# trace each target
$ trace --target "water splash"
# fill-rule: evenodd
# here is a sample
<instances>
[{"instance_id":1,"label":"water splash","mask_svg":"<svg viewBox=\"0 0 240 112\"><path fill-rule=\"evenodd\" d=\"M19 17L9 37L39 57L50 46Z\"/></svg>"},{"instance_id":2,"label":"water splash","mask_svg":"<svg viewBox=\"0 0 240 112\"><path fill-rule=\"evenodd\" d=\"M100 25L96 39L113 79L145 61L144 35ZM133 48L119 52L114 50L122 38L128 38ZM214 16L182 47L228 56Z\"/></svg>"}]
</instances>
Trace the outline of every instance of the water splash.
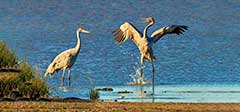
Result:
<instances>
[{"instance_id":1,"label":"water splash","mask_svg":"<svg viewBox=\"0 0 240 112\"><path fill-rule=\"evenodd\" d=\"M132 78L132 81L134 81L127 84L134 85L150 85L151 83L152 82L148 82L144 81L144 75L142 71L144 67L145 69L145 66L133 66L133 67L135 71L132 73L128 75Z\"/></svg>"}]
</instances>

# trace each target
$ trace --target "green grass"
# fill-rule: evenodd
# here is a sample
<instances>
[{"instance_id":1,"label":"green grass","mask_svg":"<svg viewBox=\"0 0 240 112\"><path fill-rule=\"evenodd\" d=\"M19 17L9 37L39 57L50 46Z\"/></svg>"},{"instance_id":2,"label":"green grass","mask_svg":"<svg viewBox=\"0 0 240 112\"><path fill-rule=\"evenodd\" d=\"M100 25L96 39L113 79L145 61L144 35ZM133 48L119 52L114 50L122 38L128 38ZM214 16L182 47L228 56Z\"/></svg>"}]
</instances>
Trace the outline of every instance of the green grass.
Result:
<instances>
[{"instance_id":1,"label":"green grass","mask_svg":"<svg viewBox=\"0 0 240 112\"><path fill-rule=\"evenodd\" d=\"M33 71L31 65L26 63L22 63L20 66L20 72L18 78L18 82L19 82L18 86L19 92L22 97L35 98L43 97L47 96L48 90L47 86L45 82L40 76L40 74Z\"/></svg>"},{"instance_id":2,"label":"green grass","mask_svg":"<svg viewBox=\"0 0 240 112\"><path fill-rule=\"evenodd\" d=\"M89 96L90 94L90 99L94 101L97 101L99 98L99 92L95 89L90 89Z\"/></svg>"},{"instance_id":3,"label":"green grass","mask_svg":"<svg viewBox=\"0 0 240 112\"><path fill-rule=\"evenodd\" d=\"M98 100L100 96L98 91L95 89L91 76L88 76L89 84L90 91L89 92L89 96L90 100L97 101Z\"/></svg>"},{"instance_id":4,"label":"green grass","mask_svg":"<svg viewBox=\"0 0 240 112\"><path fill-rule=\"evenodd\" d=\"M19 83L16 82L17 78L16 74L6 74L11 76L5 76L7 75L2 76L0 80L0 97L10 97L11 94L13 90L17 88L17 84Z\"/></svg>"},{"instance_id":5,"label":"green grass","mask_svg":"<svg viewBox=\"0 0 240 112\"><path fill-rule=\"evenodd\" d=\"M0 82L0 97L6 97L11 98L22 97L33 98L46 97L48 94L48 90L47 86L45 82L37 73L33 71L31 65L24 63L20 65L20 72L18 73L1 73Z\"/></svg>"},{"instance_id":6,"label":"green grass","mask_svg":"<svg viewBox=\"0 0 240 112\"><path fill-rule=\"evenodd\" d=\"M22 61L22 63L21 64L17 64L17 60L18 61L13 51L12 51L7 47L5 43L0 41L0 68L15 68L21 70L18 72L0 72L0 98L6 97L9 98L25 97L29 98L33 98L46 97L48 94L48 89L46 84L44 80L40 77L40 73L35 72L33 69L31 64L27 63L27 61Z\"/></svg>"},{"instance_id":7,"label":"green grass","mask_svg":"<svg viewBox=\"0 0 240 112\"><path fill-rule=\"evenodd\" d=\"M4 43L6 42L0 41L0 68L12 67L16 65L17 63L17 59L14 52L8 48L8 46Z\"/></svg>"}]
</instances>

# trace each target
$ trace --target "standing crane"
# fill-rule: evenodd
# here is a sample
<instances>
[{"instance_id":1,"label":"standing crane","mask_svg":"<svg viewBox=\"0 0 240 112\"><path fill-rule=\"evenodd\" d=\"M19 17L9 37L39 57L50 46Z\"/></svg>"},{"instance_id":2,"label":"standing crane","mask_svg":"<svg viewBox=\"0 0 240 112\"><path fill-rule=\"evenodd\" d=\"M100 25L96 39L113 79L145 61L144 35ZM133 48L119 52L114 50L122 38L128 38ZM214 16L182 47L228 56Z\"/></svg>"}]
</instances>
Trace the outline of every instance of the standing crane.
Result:
<instances>
[{"instance_id":1,"label":"standing crane","mask_svg":"<svg viewBox=\"0 0 240 112\"><path fill-rule=\"evenodd\" d=\"M48 67L45 73L45 77L47 77L49 73L51 78L52 78L54 74L55 71L63 70L62 79L62 87L64 84L64 80L65 70L68 69L68 74L69 86L70 84L70 76L71 68L74 64L77 58L79 51L80 51L81 43L80 33L90 33L82 28L80 28L76 31L77 37L77 42L76 47L66 50L62 52L58 55L57 55L53 61Z\"/></svg>"},{"instance_id":2,"label":"standing crane","mask_svg":"<svg viewBox=\"0 0 240 112\"><path fill-rule=\"evenodd\" d=\"M148 28L152 26L155 22L154 18L150 17L148 18L144 18L140 20L144 21L149 23L148 24L145 28L143 32L143 34L139 32L140 31L131 24L132 23L126 22L120 26L121 27L114 31L113 32L114 38L116 43L119 44L123 43L124 42L129 39L130 39L135 43L139 50L141 55L141 59L140 60L141 66L143 66L145 60L149 61L152 65L152 89L153 93L151 94L154 94L154 60L156 59L153 52L152 47L152 45L156 43L160 38L167 34L175 34L179 35L183 33L184 31L188 29L188 26L182 25L176 25L166 26L159 29L153 32L150 37L147 34L147 32Z\"/></svg>"}]
</instances>

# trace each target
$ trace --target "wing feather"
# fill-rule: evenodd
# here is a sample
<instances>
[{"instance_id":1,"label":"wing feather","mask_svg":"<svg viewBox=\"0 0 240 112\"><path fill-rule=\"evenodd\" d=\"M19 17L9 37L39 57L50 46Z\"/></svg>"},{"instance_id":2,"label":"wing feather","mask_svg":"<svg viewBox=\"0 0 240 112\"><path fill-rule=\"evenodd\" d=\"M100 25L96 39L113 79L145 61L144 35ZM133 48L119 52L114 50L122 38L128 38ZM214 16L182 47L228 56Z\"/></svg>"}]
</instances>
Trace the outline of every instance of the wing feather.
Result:
<instances>
[{"instance_id":1,"label":"wing feather","mask_svg":"<svg viewBox=\"0 0 240 112\"><path fill-rule=\"evenodd\" d=\"M71 49L70 49L68 50L67 50L63 52L56 56L52 63L56 63L54 64L54 68L57 70L60 70L61 69L67 65L71 64L70 63L70 61L72 57L71 52L70 54Z\"/></svg>"},{"instance_id":2,"label":"wing feather","mask_svg":"<svg viewBox=\"0 0 240 112\"><path fill-rule=\"evenodd\" d=\"M132 39L133 40L135 44L137 44L141 37L141 35L139 31L137 31L139 30L135 28L131 23L126 22L120 26L121 27L114 31L113 32L114 39L117 44L120 44L124 42L129 39Z\"/></svg>"},{"instance_id":3,"label":"wing feather","mask_svg":"<svg viewBox=\"0 0 240 112\"><path fill-rule=\"evenodd\" d=\"M184 34L182 33L186 31L184 30L188 30L188 26L182 25L173 25L171 26L166 26L157 30L156 31L152 33L151 37L154 43L155 43L162 37L167 34L178 34L176 35Z\"/></svg>"}]
</instances>

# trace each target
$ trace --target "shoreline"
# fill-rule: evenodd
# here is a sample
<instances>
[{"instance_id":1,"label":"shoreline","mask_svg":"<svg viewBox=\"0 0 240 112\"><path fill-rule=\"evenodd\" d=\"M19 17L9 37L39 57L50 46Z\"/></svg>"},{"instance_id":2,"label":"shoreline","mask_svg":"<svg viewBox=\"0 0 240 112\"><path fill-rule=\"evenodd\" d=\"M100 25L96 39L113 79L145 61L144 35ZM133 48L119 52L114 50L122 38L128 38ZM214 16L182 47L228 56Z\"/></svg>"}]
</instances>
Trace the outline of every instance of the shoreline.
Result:
<instances>
[{"instance_id":1,"label":"shoreline","mask_svg":"<svg viewBox=\"0 0 240 112\"><path fill-rule=\"evenodd\" d=\"M27 98L24 97L20 98L0 98L0 102L17 102L21 101L26 102L30 101L37 102L45 102L43 101L48 102L91 102L91 100L86 99L82 99L73 97L63 98Z\"/></svg>"},{"instance_id":2,"label":"shoreline","mask_svg":"<svg viewBox=\"0 0 240 112\"><path fill-rule=\"evenodd\" d=\"M240 111L240 103L172 103L164 103L160 102L156 103L144 102L145 103L137 102L88 102L84 101L72 102L67 102L45 101L19 101L15 102L3 101L5 102L0 102L0 111L31 111L35 110L40 111L127 111L134 112L138 111L139 112L143 111L160 112L200 112L204 111L211 112L226 112L233 111L235 112Z\"/></svg>"}]
</instances>

